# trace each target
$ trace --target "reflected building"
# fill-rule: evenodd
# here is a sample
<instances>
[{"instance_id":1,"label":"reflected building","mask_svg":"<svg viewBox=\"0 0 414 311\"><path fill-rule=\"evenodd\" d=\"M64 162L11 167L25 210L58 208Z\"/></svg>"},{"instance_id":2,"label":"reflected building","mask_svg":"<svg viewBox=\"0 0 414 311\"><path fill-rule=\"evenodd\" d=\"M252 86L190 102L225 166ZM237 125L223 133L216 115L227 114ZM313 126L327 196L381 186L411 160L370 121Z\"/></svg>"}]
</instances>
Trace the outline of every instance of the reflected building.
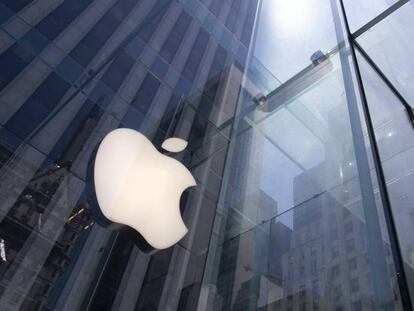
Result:
<instances>
[{"instance_id":1,"label":"reflected building","mask_svg":"<svg viewBox=\"0 0 414 311\"><path fill-rule=\"evenodd\" d=\"M311 310L357 311L374 310L408 310L409 295L403 285L405 279L413 279L414 245L409 235L413 220L410 176L409 151L414 143L403 107L394 104L401 99L377 81L377 69L368 64L375 77L363 74L368 104L375 103L379 106L371 111L391 199L392 212L399 227L397 233L402 251L398 254L378 186L367 126L353 81L355 74L344 56L350 54L339 35L341 23L333 7L316 2L312 12L322 30L313 37L318 44L314 46L291 23L289 39L280 23L272 24L272 31L263 27L271 0L0 0L0 241L0 257L0 309L10 311L83 311L264 310L304 311ZM198 185L181 195L180 210L189 233L174 246L164 250L147 249L136 243L137 234L131 230L116 230L100 214L93 192L92 168L95 152L101 140L112 130L125 127L140 131L160 150L164 139L177 136L189 142L185 152L167 154L183 163L193 173ZM360 31L373 33L383 17L408 8L399 2ZM390 75L397 89L407 77ZM383 40L372 37L369 42L374 51ZM279 67L274 69L271 61L258 57L268 53ZM302 64L308 66L290 78L290 72ZM326 12L333 18L332 25L326 26ZM402 255L404 270L395 271ZM277 32L272 42L265 42L273 30ZM290 54L294 58L285 61L282 56ZM300 48L290 46L299 40Z\"/></svg>"},{"instance_id":2,"label":"reflected building","mask_svg":"<svg viewBox=\"0 0 414 311\"><path fill-rule=\"evenodd\" d=\"M197 2L196 8L203 18L192 17L194 6L190 1L181 5L172 1L99 0L53 1L34 1L1 1L0 65L2 70L0 84L2 153L1 184L1 236L6 242L7 262L2 264L0 305L9 310L193 310L198 300L207 248L232 123L227 121L233 117L252 31L257 2L215 1ZM125 233L115 232L95 224L87 191L87 168L92 152L106 133L117 127L129 127L142 131L158 147L166 137L177 136L189 141L188 151L176 157L191 169L201 187L182 198L181 206L183 217L190 231L186 238L173 248L148 254L138 249ZM204 26L206 22L215 22L214 34Z\"/></svg>"},{"instance_id":3,"label":"reflected building","mask_svg":"<svg viewBox=\"0 0 414 311\"><path fill-rule=\"evenodd\" d=\"M374 280L371 273L376 273L370 262L367 231L367 224L355 212L355 206L345 206L328 192L324 192L298 205L293 212L293 228L291 249L284 255L285 269L285 285L287 298L281 303L288 310L372 310L373 306L380 304L382 297L376 297L372 284ZM295 185L295 193L302 193L309 177L304 174L297 177ZM384 248L386 252L386 263L392 273L390 246L384 241ZM399 297L395 297L395 306L387 306L395 310L400 310ZM392 279L392 274L387 278ZM385 287L390 285L381 284Z\"/></svg>"}]
</instances>

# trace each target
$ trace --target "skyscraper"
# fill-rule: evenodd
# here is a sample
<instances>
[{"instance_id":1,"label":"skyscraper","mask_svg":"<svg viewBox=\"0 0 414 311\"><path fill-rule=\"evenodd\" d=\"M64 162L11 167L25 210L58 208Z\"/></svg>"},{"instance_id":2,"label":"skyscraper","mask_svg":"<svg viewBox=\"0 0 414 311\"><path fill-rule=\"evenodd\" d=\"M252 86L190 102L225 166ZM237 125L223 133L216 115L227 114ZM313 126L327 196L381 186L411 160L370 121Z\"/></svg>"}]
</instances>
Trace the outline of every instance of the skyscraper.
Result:
<instances>
[{"instance_id":1,"label":"skyscraper","mask_svg":"<svg viewBox=\"0 0 414 311\"><path fill-rule=\"evenodd\" d=\"M413 6L407 1L370 0L363 3L347 0L77 0L0 0L0 253L0 310L29 310L137 310L300 310L409 310L413 296L414 243L409 233L413 229L412 165L410 160L413 147L411 70ZM162 250L148 248L137 231L113 226L101 213L94 194L93 168L95 153L102 139L115 128L129 128L143 133L160 152L183 163L195 177L198 185L182 193L179 209L189 232L175 246ZM162 142L174 136L189 142L186 149L176 154L162 149Z\"/></svg>"}]
</instances>

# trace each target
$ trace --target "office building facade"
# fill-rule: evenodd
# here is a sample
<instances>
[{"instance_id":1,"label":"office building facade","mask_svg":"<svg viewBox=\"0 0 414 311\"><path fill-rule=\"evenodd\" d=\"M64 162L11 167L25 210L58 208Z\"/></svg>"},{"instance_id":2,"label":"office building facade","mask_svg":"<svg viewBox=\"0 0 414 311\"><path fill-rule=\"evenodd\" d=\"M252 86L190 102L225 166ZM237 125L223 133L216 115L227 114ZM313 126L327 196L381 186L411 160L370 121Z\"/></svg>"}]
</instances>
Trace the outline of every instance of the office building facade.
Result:
<instances>
[{"instance_id":1,"label":"office building facade","mask_svg":"<svg viewBox=\"0 0 414 311\"><path fill-rule=\"evenodd\" d=\"M410 1L371 0L366 3L344 1L194 0L0 0L0 310L287 310L410 310L414 296L414 262L412 174L414 88L410 85L412 68L414 7ZM104 137L116 128L131 128L144 134L159 151L186 165L198 184L182 193L180 211L189 232L175 245L163 250L151 249L135 229L115 227L101 212L96 200L92 170L97 148ZM162 151L162 142L174 136L188 141L187 149L178 153Z\"/></svg>"}]
</instances>

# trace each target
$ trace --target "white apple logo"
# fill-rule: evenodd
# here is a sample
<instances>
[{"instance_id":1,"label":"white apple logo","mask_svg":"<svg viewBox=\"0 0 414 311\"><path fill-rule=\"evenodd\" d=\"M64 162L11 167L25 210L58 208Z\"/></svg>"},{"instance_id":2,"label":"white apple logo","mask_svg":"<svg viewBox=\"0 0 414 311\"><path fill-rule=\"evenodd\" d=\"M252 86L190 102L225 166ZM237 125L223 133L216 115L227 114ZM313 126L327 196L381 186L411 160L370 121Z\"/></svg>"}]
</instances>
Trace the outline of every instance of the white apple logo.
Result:
<instances>
[{"instance_id":1,"label":"white apple logo","mask_svg":"<svg viewBox=\"0 0 414 311\"><path fill-rule=\"evenodd\" d=\"M186 167L178 161L159 152L150 141L142 134L132 129L120 128L112 131L104 138L99 147L96 156L94 170L95 191L98 203L103 214L111 221L129 226L139 232L151 246L157 249L167 248L178 242L188 231L182 219L179 207L179 203L182 192L189 187L196 185L195 179ZM165 150L172 152L178 152L185 149L187 142L178 138L170 138L165 141L162 146Z\"/></svg>"}]
</instances>

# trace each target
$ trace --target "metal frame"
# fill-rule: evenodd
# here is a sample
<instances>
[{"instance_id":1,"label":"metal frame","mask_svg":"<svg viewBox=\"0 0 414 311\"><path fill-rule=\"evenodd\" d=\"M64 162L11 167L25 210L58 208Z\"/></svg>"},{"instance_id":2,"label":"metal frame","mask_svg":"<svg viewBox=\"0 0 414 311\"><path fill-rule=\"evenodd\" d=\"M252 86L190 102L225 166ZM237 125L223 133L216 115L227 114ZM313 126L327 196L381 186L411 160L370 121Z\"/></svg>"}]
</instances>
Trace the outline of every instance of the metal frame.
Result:
<instances>
[{"instance_id":1,"label":"metal frame","mask_svg":"<svg viewBox=\"0 0 414 311\"><path fill-rule=\"evenodd\" d=\"M378 67L356 41L356 38L364 32L381 21L403 5L409 0L401 0L361 28L353 34L351 32L343 0L339 0L340 8L344 23L345 32L350 48L350 56L352 60L363 113L366 122L368 137L370 142L374 166L378 183L381 200L385 217L395 268L404 310L413 310L409 290L408 281L404 272L404 262L398 239L397 227L394 219L385 176L381 161L380 153L373 123L361 73L356 54L356 48L386 84L401 101L406 108L412 122L413 111L411 107L408 103L382 72Z\"/></svg>"},{"instance_id":2,"label":"metal frame","mask_svg":"<svg viewBox=\"0 0 414 311\"><path fill-rule=\"evenodd\" d=\"M357 49L359 53L376 73L388 87L399 100L401 103L405 108L409 119L412 125L414 126L414 111L413 107L409 104L403 96L398 90L386 76L373 60L371 58L368 54L355 39L353 36L352 41L353 46Z\"/></svg>"},{"instance_id":3,"label":"metal frame","mask_svg":"<svg viewBox=\"0 0 414 311\"><path fill-rule=\"evenodd\" d=\"M361 27L353 33L352 34L352 38L355 39L380 22L391 14L405 4L409 2L409 0L401 0L399 1L398 1L392 5L387 9L376 17Z\"/></svg>"},{"instance_id":4,"label":"metal frame","mask_svg":"<svg viewBox=\"0 0 414 311\"><path fill-rule=\"evenodd\" d=\"M375 26L386 18L404 5L410 1L408 0L400 0L395 3L386 10L354 32L348 35L351 45L358 50L359 53L382 80L399 100L405 108L411 123L414 127L414 111L413 106L409 104L407 100L404 97L382 71L379 67L357 41L357 38L373 27Z\"/></svg>"}]
</instances>

